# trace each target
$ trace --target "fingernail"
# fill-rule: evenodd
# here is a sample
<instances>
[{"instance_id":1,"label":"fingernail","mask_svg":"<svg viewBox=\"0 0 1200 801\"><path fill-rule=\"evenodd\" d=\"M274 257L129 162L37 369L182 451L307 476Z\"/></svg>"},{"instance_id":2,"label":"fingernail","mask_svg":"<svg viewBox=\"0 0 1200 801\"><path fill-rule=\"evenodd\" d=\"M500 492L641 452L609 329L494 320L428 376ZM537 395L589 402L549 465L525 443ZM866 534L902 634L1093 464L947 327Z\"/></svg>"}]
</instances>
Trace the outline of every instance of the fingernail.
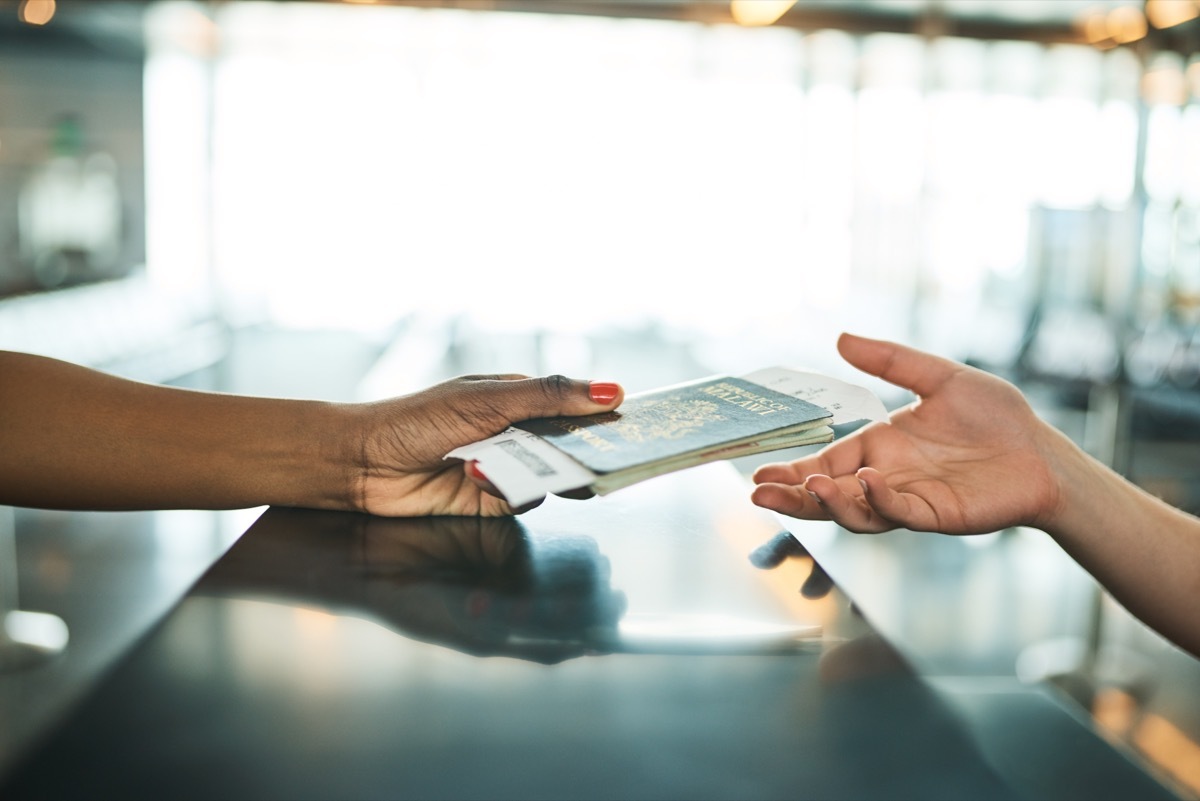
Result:
<instances>
[{"instance_id":1,"label":"fingernail","mask_svg":"<svg viewBox=\"0 0 1200 801\"><path fill-rule=\"evenodd\" d=\"M858 481L865 494L869 491L868 486L866 481L860 478Z\"/></svg>"},{"instance_id":2,"label":"fingernail","mask_svg":"<svg viewBox=\"0 0 1200 801\"><path fill-rule=\"evenodd\" d=\"M589 385L589 396L595 403L606 404L611 403L617 396L619 392L619 387L616 383L606 382L591 382Z\"/></svg>"},{"instance_id":3,"label":"fingernail","mask_svg":"<svg viewBox=\"0 0 1200 801\"><path fill-rule=\"evenodd\" d=\"M808 490L808 494L818 503L822 503L821 498L814 492Z\"/></svg>"},{"instance_id":4,"label":"fingernail","mask_svg":"<svg viewBox=\"0 0 1200 801\"><path fill-rule=\"evenodd\" d=\"M489 480L479 467L477 461L471 461L466 464L466 469L470 475L479 480L485 481L489 481Z\"/></svg>"}]
</instances>

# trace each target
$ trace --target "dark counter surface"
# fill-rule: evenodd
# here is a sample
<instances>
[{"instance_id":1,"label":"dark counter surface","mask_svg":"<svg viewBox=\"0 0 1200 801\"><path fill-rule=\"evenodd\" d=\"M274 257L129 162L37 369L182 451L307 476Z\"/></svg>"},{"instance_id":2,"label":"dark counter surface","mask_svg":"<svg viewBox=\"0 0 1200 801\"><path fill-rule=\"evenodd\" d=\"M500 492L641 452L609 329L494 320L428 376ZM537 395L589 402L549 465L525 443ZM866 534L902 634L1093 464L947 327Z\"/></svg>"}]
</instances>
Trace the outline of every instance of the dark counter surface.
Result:
<instances>
[{"instance_id":1,"label":"dark counter surface","mask_svg":"<svg viewBox=\"0 0 1200 801\"><path fill-rule=\"evenodd\" d=\"M790 536L779 537L776 519L749 504L747 484L728 464L681 472L585 502L553 498L520 518L387 520L360 515L269 509L163 620L9 771L0 790L3 798L338 798L817 798L822 799L1171 798L1175 797L1056 703L1033 689L1013 696L946 699L879 635Z\"/></svg>"}]
</instances>

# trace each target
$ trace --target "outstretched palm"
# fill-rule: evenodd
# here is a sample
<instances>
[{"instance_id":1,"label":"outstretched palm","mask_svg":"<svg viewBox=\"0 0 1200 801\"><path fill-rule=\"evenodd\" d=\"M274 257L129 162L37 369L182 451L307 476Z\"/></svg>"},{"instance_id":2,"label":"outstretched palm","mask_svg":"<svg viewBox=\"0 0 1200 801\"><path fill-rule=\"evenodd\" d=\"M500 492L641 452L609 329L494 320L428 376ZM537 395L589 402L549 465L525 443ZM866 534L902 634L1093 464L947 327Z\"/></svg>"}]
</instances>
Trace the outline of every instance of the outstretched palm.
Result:
<instances>
[{"instance_id":1,"label":"outstretched palm","mask_svg":"<svg viewBox=\"0 0 1200 801\"><path fill-rule=\"evenodd\" d=\"M838 346L851 365L917 393L920 400L892 414L890 422L873 424L807 458L786 464L765 465L756 472L753 499L756 504L802 519L831 519L848 529L861 532L879 532L900 527L957 534L983 533L1018 524L1033 524L1056 503L1058 489L1038 437L1054 435L1037 418L1016 388L999 378L932 355L890 343L844 336Z\"/></svg>"}]
</instances>

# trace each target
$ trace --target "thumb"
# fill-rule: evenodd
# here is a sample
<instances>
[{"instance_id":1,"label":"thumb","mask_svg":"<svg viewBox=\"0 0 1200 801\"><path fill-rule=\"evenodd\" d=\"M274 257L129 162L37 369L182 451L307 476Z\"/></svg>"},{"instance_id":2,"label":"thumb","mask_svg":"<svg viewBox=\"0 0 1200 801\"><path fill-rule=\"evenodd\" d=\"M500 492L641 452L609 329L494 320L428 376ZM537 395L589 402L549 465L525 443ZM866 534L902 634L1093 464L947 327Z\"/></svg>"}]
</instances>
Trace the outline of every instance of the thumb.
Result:
<instances>
[{"instance_id":1,"label":"thumb","mask_svg":"<svg viewBox=\"0 0 1200 801\"><path fill-rule=\"evenodd\" d=\"M850 364L866 373L882 378L892 384L911 391L920 397L932 394L951 377L967 368L951 360L893 342L862 337L844 332L838 339L837 345L839 352Z\"/></svg>"},{"instance_id":2,"label":"thumb","mask_svg":"<svg viewBox=\"0 0 1200 801\"><path fill-rule=\"evenodd\" d=\"M511 422L543 417L591 415L614 410L624 399L624 390L618 383L575 379L559 375L531 378L481 379L479 383L486 384L488 403L495 411Z\"/></svg>"}]
</instances>

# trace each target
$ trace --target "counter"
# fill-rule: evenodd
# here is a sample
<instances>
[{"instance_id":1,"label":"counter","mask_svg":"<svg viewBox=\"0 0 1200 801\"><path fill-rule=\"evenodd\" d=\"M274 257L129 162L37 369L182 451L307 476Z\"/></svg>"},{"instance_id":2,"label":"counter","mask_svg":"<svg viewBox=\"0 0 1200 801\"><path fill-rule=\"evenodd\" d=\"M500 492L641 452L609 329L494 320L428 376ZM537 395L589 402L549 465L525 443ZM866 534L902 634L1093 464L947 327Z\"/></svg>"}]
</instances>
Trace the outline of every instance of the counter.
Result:
<instances>
[{"instance_id":1,"label":"counter","mask_svg":"<svg viewBox=\"0 0 1200 801\"><path fill-rule=\"evenodd\" d=\"M388 520L350 514L271 508L205 573L180 602L8 771L0 788L3 798L500 798L803 798L828 799L1175 798L1170 792L1047 695L1032 688L1009 697L945 696L880 635L794 539L780 535L775 517L749 504L746 480L727 464L714 463L586 501L553 498L520 518Z\"/></svg>"}]
</instances>

